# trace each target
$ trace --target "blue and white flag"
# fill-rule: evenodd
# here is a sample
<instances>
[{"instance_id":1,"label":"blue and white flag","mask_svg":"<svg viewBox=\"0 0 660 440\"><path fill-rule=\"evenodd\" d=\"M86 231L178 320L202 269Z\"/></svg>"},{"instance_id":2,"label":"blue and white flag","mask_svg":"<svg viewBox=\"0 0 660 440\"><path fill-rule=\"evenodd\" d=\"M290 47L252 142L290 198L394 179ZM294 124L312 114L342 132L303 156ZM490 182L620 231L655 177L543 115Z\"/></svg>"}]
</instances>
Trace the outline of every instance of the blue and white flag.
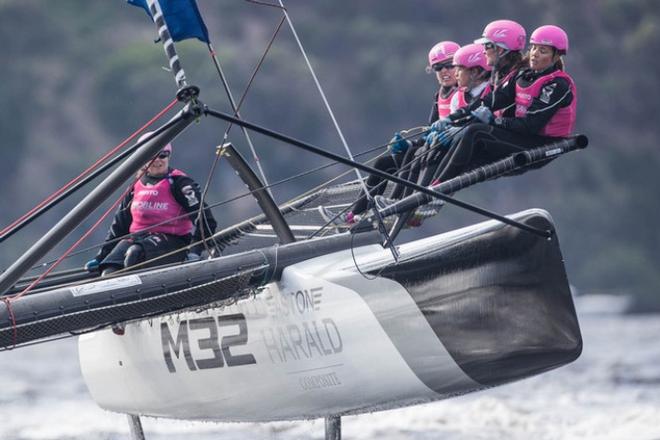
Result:
<instances>
[{"instance_id":1,"label":"blue and white flag","mask_svg":"<svg viewBox=\"0 0 660 440\"><path fill-rule=\"evenodd\" d=\"M196 38L204 42L209 43L208 32L197 6L195 0L158 0L168 29L173 41L179 41L190 38ZM143 8L151 18L148 5L146 0L127 0L129 4Z\"/></svg>"}]
</instances>

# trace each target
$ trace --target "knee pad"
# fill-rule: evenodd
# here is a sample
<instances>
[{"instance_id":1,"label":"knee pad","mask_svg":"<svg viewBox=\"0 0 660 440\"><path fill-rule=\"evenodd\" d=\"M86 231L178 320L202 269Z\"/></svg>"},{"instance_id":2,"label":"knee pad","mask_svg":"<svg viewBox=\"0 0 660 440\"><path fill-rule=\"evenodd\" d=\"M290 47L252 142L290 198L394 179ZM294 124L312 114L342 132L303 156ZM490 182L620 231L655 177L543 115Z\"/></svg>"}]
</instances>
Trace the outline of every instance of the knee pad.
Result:
<instances>
[{"instance_id":1,"label":"knee pad","mask_svg":"<svg viewBox=\"0 0 660 440\"><path fill-rule=\"evenodd\" d=\"M145 260L145 255L144 250L142 246L138 244L132 244L127 250L125 254L124 267L129 267L137 264Z\"/></svg>"}]
</instances>

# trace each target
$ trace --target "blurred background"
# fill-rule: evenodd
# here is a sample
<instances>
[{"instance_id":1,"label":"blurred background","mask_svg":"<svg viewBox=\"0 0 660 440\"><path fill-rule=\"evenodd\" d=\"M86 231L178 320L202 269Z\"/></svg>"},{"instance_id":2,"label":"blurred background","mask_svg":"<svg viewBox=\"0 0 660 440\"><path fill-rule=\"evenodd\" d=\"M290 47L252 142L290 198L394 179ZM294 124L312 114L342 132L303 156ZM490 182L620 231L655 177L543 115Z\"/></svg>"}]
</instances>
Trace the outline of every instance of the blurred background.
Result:
<instances>
[{"instance_id":1,"label":"blurred background","mask_svg":"<svg viewBox=\"0 0 660 440\"><path fill-rule=\"evenodd\" d=\"M504 17L519 21L530 32L541 24L557 23L566 29L571 40L566 66L578 85L579 99L577 131L588 135L592 143L587 150L561 158L539 171L486 184L460 193L458 197L502 214L532 207L549 209L556 222L571 282L578 292L598 292L632 296L635 311L660 310L660 247L658 190L660 186L657 113L660 61L653 55L660 50L660 9L655 1L501 1L485 4L475 0L458 2L418 1L383 2L375 0L319 2L292 0L286 4L353 153L388 142L395 131L426 124L437 82L425 72L428 50L438 41L449 39L465 44L479 37L486 23ZM6 225L68 181L99 156L125 138L172 100L176 88L162 49L144 11L119 0L102 2L6 0L0 2L0 33L4 55L0 119L4 203L0 215L0 223ZM241 108L243 118L339 153L344 151L289 29L283 25ZM242 94L282 15L277 9L240 0L222 1L200 0L198 4L236 101ZM203 184L208 176L216 144L221 143L226 124L205 118L177 139L172 164L185 170ZM200 85L202 101L216 110L231 111L204 42L188 40L176 44L190 83ZM254 133L253 140L271 183L325 162L321 159ZM0 262L5 268L71 206L64 204L28 229L3 243ZM477 216L449 207L414 233L425 235L483 220ZM221 164L212 181L209 202L218 202L245 191L227 164ZM280 203L340 172L339 166L274 189ZM256 204L247 198L215 213L222 228L256 212ZM229 137L246 155L250 155L241 132L234 127ZM83 247L101 242L109 224L107 220ZM91 251L68 262L75 267L93 255Z\"/></svg>"},{"instance_id":2,"label":"blurred background","mask_svg":"<svg viewBox=\"0 0 660 440\"><path fill-rule=\"evenodd\" d=\"M537 0L460 1L328 1L289 0L285 3L347 140L355 154L386 143L395 131L426 124L437 82L425 72L428 51L437 41L473 42L489 21L506 17L521 22L529 33L542 24L558 24L568 32L571 44L565 65L579 87L577 131L590 136L590 148L560 158L542 169L519 176L486 183L457 194L458 198L504 214L532 207L547 208L555 220L585 337L585 353L575 364L532 380L481 394L399 412L348 419L354 438L489 438L525 438L658 439L660 356L657 340L659 314L629 315L660 311L660 203L660 164L657 81L660 76L660 9L656 0L589 0L542 2ZM122 0L87 2L71 0L0 0L0 37L4 57L0 99L0 172L3 178L0 224L8 225L146 122L173 99L176 88L160 43L154 45L155 29L141 9L129 6ZM90 400L78 371L74 339L59 344L35 347L0 356L2 396L0 400L0 437L21 439L126 438L122 417L101 412ZM243 118L341 154L344 150L287 25L281 29L241 108ZM277 9L240 0L198 0L198 5L237 101L282 17ZM226 124L205 117L176 139L172 163L205 184ZM322 423L308 424L198 426L190 431L147 425L157 438L217 438L322 438ZM205 44L190 40L176 44L190 84L201 86L201 101L217 110L231 111ZM271 183L322 164L327 161L256 134L252 137ZM6 268L83 196L77 195L5 242L0 253L0 268ZM482 221L481 217L449 206L407 237L423 236ZM246 191L227 164L221 162L211 181L208 201L216 204ZM338 166L273 189L277 202L283 202L345 170ZM213 211L223 228L258 212L250 197ZM90 249L69 259L64 267L79 267L94 254L109 225L109 219L81 247ZM101 215L111 200L47 257L53 260ZM247 156L251 156L240 131L233 127L229 138Z\"/></svg>"}]
</instances>

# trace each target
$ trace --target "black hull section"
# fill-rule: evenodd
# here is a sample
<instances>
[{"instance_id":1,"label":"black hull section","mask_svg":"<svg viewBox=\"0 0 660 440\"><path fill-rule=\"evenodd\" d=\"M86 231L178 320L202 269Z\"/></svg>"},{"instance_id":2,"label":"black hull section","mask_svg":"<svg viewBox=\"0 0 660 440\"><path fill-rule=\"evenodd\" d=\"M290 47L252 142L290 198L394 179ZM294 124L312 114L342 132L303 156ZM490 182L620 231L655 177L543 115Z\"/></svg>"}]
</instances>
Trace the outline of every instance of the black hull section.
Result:
<instances>
[{"instance_id":1,"label":"black hull section","mask_svg":"<svg viewBox=\"0 0 660 440\"><path fill-rule=\"evenodd\" d=\"M99 278L88 284L56 288L20 298L0 303L0 348L11 348L34 341L63 334L97 329L115 323L148 317L235 299L249 293L254 289L278 279L284 267L312 258L361 245L377 243L379 236L374 232L352 236L348 233L319 239L262 249L200 262L140 272L116 278Z\"/></svg>"},{"instance_id":2,"label":"black hull section","mask_svg":"<svg viewBox=\"0 0 660 440\"><path fill-rule=\"evenodd\" d=\"M545 239L509 226L493 224L492 230L461 238L448 245L384 270L379 275L399 282L409 292L437 336L460 367L475 381L485 386L493 386L544 372L575 360L582 351L582 339L556 235L551 239ZM538 228L554 230L551 220L544 211L532 211L517 219Z\"/></svg>"}]
</instances>

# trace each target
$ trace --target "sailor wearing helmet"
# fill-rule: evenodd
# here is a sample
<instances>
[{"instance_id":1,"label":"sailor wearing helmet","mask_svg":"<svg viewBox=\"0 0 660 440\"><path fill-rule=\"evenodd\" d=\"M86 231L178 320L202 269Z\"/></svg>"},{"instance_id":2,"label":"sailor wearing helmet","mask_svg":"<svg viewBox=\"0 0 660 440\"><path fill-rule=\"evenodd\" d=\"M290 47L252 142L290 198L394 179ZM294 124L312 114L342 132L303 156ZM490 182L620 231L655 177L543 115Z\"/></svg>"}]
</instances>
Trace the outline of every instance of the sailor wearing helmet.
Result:
<instances>
[{"instance_id":1,"label":"sailor wearing helmet","mask_svg":"<svg viewBox=\"0 0 660 440\"><path fill-rule=\"evenodd\" d=\"M170 160L173 150L169 143L151 160L139 174L139 178L122 201L116 213L103 245L95 258L84 266L89 271L100 271L105 274L130 266L151 267L165 264L198 259L204 247L201 243L196 245L188 252L186 248L191 242L199 242L203 236L208 237L215 231L216 223L210 210L204 206L201 222L197 222L201 197L199 186L183 172L170 166ZM139 140L147 138L151 133L145 133Z\"/></svg>"}]
</instances>

